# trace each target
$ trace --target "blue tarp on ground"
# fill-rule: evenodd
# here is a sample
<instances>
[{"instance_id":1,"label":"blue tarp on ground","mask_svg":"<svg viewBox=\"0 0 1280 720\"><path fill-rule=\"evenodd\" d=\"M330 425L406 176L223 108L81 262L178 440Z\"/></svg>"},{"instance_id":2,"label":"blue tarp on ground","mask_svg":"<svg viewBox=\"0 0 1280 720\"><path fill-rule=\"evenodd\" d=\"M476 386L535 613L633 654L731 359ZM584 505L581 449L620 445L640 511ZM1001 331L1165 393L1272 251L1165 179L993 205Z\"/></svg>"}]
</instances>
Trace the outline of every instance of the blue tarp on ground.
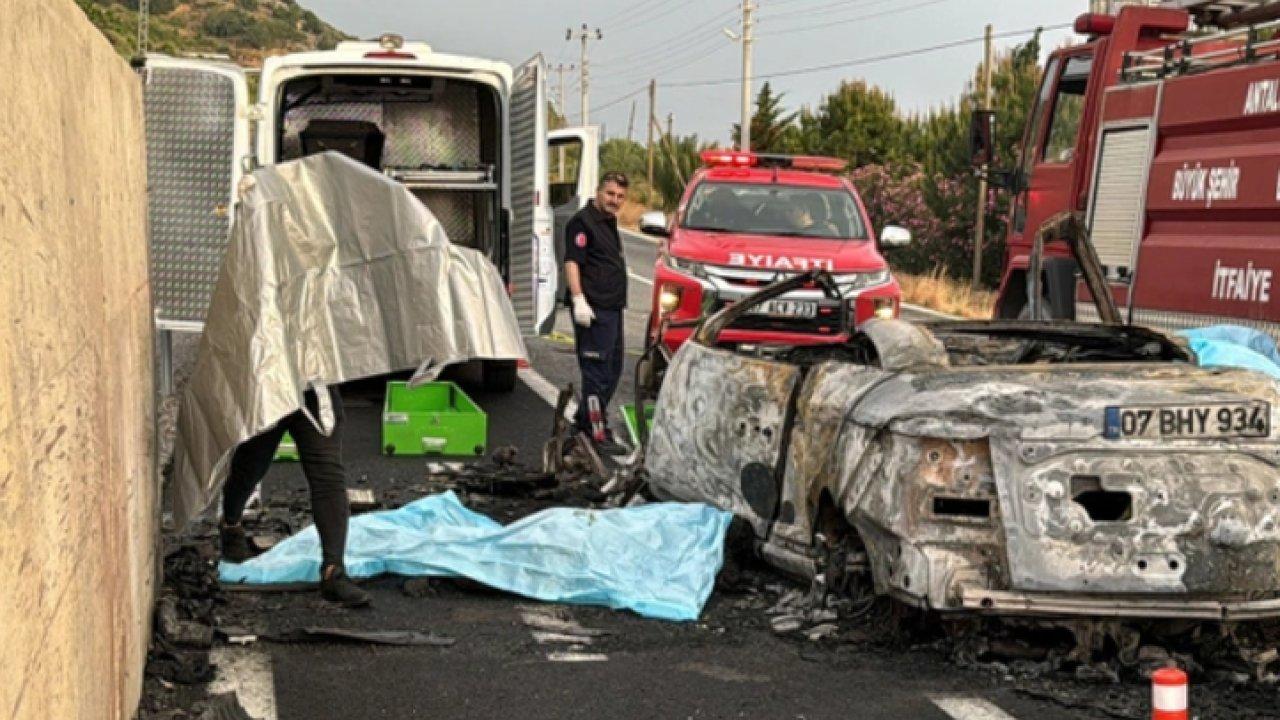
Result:
<instances>
[{"instance_id":1,"label":"blue tarp on ground","mask_svg":"<svg viewBox=\"0 0 1280 720\"><path fill-rule=\"evenodd\" d=\"M1280 354L1275 341L1270 335L1247 327L1231 325L1219 325L1183 331L1179 334L1188 339L1201 367L1230 367L1257 370L1280 380Z\"/></svg>"},{"instance_id":2,"label":"blue tarp on ground","mask_svg":"<svg viewBox=\"0 0 1280 720\"><path fill-rule=\"evenodd\" d=\"M595 605L631 610L643 616L669 620L696 620L711 592L723 558L724 537L732 515L703 504L657 503L631 508L600 510L551 508L504 526L463 506L452 491L422 499L398 509L361 515L351 519L346 558L347 573L356 578L389 573L406 576L466 577L494 588L545 601ZM225 583L269 584L318 581L320 564L319 536L313 526L285 540L266 553L241 564L221 563L220 578Z\"/></svg>"}]
</instances>

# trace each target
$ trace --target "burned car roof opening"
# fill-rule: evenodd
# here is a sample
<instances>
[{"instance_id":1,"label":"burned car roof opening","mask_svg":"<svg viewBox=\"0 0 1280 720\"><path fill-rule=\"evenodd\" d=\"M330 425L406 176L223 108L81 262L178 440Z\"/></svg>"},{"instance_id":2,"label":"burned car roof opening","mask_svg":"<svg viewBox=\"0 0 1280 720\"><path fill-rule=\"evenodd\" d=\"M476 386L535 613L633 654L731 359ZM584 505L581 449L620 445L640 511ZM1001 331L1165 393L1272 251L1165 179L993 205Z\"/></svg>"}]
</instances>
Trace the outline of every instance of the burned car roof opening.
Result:
<instances>
[{"instance_id":1,"label":"burned car roof opening","mask_svg":"<svg viewBox=\"0 0 1280 720\"><path fill-rule=\"evenodd\" d=\"M840 292L822 272L781 281L703 321L695 335L671 360L658 398L645 461L652 488L660 497L707 502L734 513L752 527L762 557L793 574L815 575L833 554L847 559L849 570L865 574L877 593L937 611L1060 616L1244 619L1280 616L1280 446L1272 436L1278 385L1262 372L1201 368L1185 341L1137 326L1014 321L909 323L897 320L873 320L843 344L815 347L718 345L718 334L753 307L803 282Z\"/></svg>"}]
</instances>

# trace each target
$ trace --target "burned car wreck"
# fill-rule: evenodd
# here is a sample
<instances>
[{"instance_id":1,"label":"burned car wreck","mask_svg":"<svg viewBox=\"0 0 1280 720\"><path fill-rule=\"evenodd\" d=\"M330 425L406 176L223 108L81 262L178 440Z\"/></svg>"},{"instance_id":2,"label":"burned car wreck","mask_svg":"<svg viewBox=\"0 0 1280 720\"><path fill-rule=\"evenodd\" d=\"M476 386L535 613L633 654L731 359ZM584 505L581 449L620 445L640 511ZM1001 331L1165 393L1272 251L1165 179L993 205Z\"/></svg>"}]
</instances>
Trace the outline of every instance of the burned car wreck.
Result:
<instances>
[{"instance_id":1,"label":"burned car wreck","mask_svg":"<svg viewBox=\"0 0 1280 720\"><path fill-rule=\"evenodd\" d=\"M710 317L671 360L657 403L645 458L650 487L661 498L707 502L734 513L752 527L760 556L786 571L809 576L833 569L869 574L876 593L936 611L1023 615L1245 620L1280 616L1280 445L1272 436L1280 387L1261 372L1200 368L1185 343L1161 333L1128 325L1022 321L912 323L877 319L840 345L816 347L720 347L718 332L755 306L803 285L830 285L820 273L790 278Z\"/></svg>"}]
</instances>

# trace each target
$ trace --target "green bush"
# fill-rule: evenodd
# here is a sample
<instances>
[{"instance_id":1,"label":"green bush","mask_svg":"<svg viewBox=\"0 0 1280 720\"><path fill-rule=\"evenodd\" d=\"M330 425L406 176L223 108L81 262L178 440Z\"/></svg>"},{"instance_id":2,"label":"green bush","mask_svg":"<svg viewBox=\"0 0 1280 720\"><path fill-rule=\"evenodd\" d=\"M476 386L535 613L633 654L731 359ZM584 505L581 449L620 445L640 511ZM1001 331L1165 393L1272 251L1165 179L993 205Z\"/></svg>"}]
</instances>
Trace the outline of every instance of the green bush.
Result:
<instances>
[{"instance_id":1,"label":"green bush","mask_svg":"<svg viewBox=\"0 0 1280 720\"><path fill-rule=\"evenodd\" d=\"M236 0L237 6L241 9L252 12L258 10L258 0Z\"/></svg>"},{"instance_id":2,"label":"green bush","mask_svg":"<svg viewBox=\"0 0 1280 720\"><path fill-rule=\"evenodd\" d=\"M312 11L304 11L302 21L302 29L306 32L313 35L320 34L325 29L325 25Z\"/></svg>"},{"instance_id":3,"label":"green bush","mask_svg":"<svg viewBox=\"0 0 1280 720\"><path fill-rule=\"evenodd\" d=\"M222 9L214 12L205 17L201 27L204 33L211 36L221 38L234 38L244 36L251 32L255 27L254 19L239 9Z\"/></svg>"}]
</instances>

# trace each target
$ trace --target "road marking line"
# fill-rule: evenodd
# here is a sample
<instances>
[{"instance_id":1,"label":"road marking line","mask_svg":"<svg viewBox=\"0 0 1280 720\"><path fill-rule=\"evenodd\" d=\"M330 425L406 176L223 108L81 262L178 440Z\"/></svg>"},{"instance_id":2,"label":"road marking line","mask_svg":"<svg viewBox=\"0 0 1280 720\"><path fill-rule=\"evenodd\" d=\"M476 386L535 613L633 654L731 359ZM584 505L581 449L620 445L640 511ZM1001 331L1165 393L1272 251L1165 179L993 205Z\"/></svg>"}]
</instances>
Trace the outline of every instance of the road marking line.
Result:
<instances>
[{"instance_id":1,"label":"road marking line","mask_svg":"<svg viewBox=\"0 0 1280 720\"><path fill-rule=\"evenodd\" d=\"M608 655L600 653L560 652L547 653L547 660L554 662L568 662L572 663L589 662L602 662L608 660Z\"/></svg>"},{"instance_id":2,"label":"road marking line","mask_svg":"<svg viewBox=\"0 0 1280 720\"><path fill-rule=\"evenodd\" d=\"M589 636L578 635L541 631L534 631L532 634L534 640L541 644L559 644L582 645L589 645L593 642L593 638Z\"/></svg>"},{"instance_id":3,"label":"road marking line","mask_svg":"<svg viewBox=\"0 0 1280 720\"><path fill-rule=\"evenodd\" d=\"M542 375L532 368L523 368L518 370L518 377L537 395L554 408L558 402L560 391Z\"/></svg>"},{"instance_id":4,"label":"road marking line","mask_svg":"<svg viewBox=\"0 0 1280 720\"><path fill-rule=\"evenodd\" d=\"M540 607L523 605L519 607L521 619L526 626L539 629L531 632L533 639L540 644L555 643L566 643L577 646L592 644L592 639L608 635L609 631L583 627L573 619L571 613L568 609L553 607ZM576 663L583 662L602 662L608 660L608 655L601 653L589 653L574 650L550 652L546 655L547 661Z\"/></svg>"},{"instance_id":5,"label":"road marking line","mask_svg":"<svg viewBox=\"0 0 1280 720\"><path fill-rule=\"evenodd\" d=\"M621 233L622 233L636 239L647 242L654 245L658 245L662 242L659 239L646 235L637 231L624 228L620 228Z\"/></svg>"},{"instance_id":6,"label":"road marking line","mask_svg":"<svg viewBox=\"0 0 1280 720\"><path fill-rule=\"evenodd\" d=\"M654 281L639 275L633 272L628 271L628 276L632 279L636 281L650 286L654 286Z\"/></svg>"},{"instance_id":7,"label":"road marking line","mask_svg":"<svg viewBox=\"0 0 1280 720\"><path fill-rule=\"evenodd\" d=\"M520 615L523 622L528 626L544 631L586 637L599 637L609 634L608 631L584 627L569 617L559 617L552 608L537 608L526 606L521 609Z\"/></svg>"},{"instance_id":8,"label":"road marking line","mask_svg":"<svg viewBox=\"0 0 1280 720\"><path fill-rule=\"evenodd\" d=\"M992 703L980 698L961 696L928 694L929 699L940 709L956 720L1017 720Z\"/></svg>"},{"instance_id":9,"label":"road marking line","mask_svg":"<svg viewBox=\"0 0 1280 720\"><path fill-rule=\"evenodd\" d=\"M217 675L209 687L210 694L234 692L245 711L251 716L260 720L277 720L278 716L272 662L268 653L257 647L240 647L218 646L211 649L210 662L217 667Z\"/></svg>"}]
</instances>

